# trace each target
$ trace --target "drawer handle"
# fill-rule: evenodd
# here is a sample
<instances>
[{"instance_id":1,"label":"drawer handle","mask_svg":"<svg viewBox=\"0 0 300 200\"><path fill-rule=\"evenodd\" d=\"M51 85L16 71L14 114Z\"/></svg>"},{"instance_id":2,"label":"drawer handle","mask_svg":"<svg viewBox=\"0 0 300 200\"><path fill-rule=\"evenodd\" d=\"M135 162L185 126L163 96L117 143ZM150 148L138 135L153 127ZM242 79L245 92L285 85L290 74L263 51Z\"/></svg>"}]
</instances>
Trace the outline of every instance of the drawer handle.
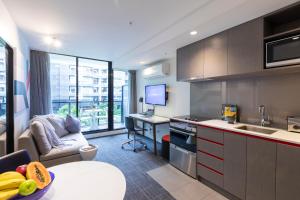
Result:
<instances>
[{"instance_id":1,"label":"drawer handle","mask_svg":"<svg viewBox=\"0 0 300 200\"><path fill-rule=\"evenodd\" d=\"M201 137L197 137L198 139L206 141L212 143L222 146L224 146L222 145L224 144L217 142L207 139Z\"/></svg>"},{"instance_id":2,"label":"drawer handle","mask_svg":"<svg viewBox=\"0 0 300 200\"><path fill-rule=\"evenodd\" d=\"M170 128L170 131L177 133L178 133L190 136L194 137L196 135L194 134L182 131L172 128Z\"/></svg>"},{"instance_id":3,"label":"drawer handle","mask_svg":"<svg viewBox=\"0 0 300 200\"><path fill-rule=\"evenodd\" d=\"M214 169L203 164L199 162L197 164L202 166L203 167L207 168L209 170L222 176L223 176L223 173L220 172Z\"/></svg>"},{"instance_id":4,"label":"drawer handle","mask_svg":"<svg viewBox=\"0 0 300 200\"><path fill-rule=\"evenodd\" d=\"M222 158L207 152L200 150L197 151L207 155L222 161L224 161L224 159Z\"/></svg>"}]
</instances>

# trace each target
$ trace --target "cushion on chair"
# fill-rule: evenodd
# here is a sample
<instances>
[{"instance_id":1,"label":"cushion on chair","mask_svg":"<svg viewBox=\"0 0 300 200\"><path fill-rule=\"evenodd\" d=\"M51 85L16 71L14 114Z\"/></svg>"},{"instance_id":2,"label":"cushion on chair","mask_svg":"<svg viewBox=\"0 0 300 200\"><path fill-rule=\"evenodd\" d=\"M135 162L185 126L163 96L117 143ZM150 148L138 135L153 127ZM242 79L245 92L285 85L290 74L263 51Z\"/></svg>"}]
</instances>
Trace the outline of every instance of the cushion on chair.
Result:
<instances>
[{"instance_id":1,"label":"cushion on chair","mask_svg":"<svg viewBox=\"0 0 300 200\"><path fill-rule=\"evenodd\" d=\"M82 134L83 133L76 133L72 134L68 134L68 135L61 138L64 142L67 145L57 148L53 148L50 152L45 155L41 155L40 158L41 161L44 161L56 159L60 158L77 154L79 154L79 151L80 147L87 145L88 145L88 142L87 141Z\"/></svg>"},{"instance_id":2,"label":"cushion on chair","mask_svg":"<svg viewBox=\"0 0 300 200\"><path fill-rule=\"evenodd\" d=\"M65 122L66 128L70 133L76 133L80 132L81 129L80 124L80 120L76 118L71 116L72 115L67 115L66 120L66 124Z\"/></svg>"},{"instance_id":3,"label":"cushion on chair","mask_svg":"<svg viewBox=\"0 0 300 200\"><path fill-rule=\"evenodd\" d=\"M53 115L48 115L47 118L48 120L54 128L55 130L55 134L56 132L57 136L61 138L62 137L63 137L70 133L69 132L66 128L65 125L65 119L59 116Z\"/></svg>"},{"instance_id":4,"label":"cushion on chair","mask_svg":"<svg viewBox=\"0 0 300 200\"><path fill-rule=\"evenodd\" d=\"M30 129L32 134L36 142L39 152L44 155L45 154L49 153L52 148L50 142L48 140L44 127L40 122L36 121L32 123L31 122Z\"/></svg>"}]
</instances>

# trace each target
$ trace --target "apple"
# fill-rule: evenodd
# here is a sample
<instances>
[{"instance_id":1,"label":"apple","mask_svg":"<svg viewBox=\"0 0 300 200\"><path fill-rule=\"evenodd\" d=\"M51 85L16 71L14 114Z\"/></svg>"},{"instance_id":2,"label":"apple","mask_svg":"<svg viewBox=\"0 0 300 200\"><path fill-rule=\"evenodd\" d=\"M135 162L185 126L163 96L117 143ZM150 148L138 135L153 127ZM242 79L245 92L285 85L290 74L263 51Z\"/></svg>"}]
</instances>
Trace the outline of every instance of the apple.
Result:
<instances>
[{"instance_id":1,"label":"apple","mask_svg":"<svg viewBox=\"0 0 300 200\"><path fill-rule=\"evenodd\" d=\"M28 180L27 180L23 182L19 185L19 194L23 196L27 196L32 194L36 191L37 187L37 185L35 181L31 179L30 179Z\"/></svg>"},{"instance_id":2,"label":"apple","mask_svg":"<svg viewBox=\"0 0 300 200\"><path fill-rule=\"evenodd\" d=\"M25 176L26 176L26 173L27 165L20 165L22 166L18 166L16 169L16 172L18 172Z\"/></svg>"}]
</instances>

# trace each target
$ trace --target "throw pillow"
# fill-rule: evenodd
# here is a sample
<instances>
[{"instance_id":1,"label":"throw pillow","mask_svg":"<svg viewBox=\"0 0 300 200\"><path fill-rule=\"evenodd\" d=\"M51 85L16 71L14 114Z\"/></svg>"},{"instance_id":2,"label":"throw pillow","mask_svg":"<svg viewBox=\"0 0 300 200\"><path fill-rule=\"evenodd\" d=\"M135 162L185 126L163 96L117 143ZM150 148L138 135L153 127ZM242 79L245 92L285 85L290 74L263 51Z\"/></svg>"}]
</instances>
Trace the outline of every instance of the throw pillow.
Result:
<instances>
[{"instance_id":1,"label":"throw pillow","mask_svg":"<svg viewBox=\"0 0 300 200\"><path fill-rule=\"evenodd\" d=\"M37 146L41 154L44 155L48 153L49 153L52 148L50 143L45 132L44 126L39 122L33 122L32 124L31 122L30 129L32 134L34 139L35 139Z\"/></svg>"},{"instance_id":2,"label":"throw pillow","mask_svg":"<svg viewBox=\"0 0 300 200\"><path fill-rule=\"evenodd\" d=\"M54 115L51 115L47 116L47 118L48 120L54 128L55 130L55 132L59 138L66 136L68 133L69 135L69 133L65 126L65 119L61 117Z\"/></svg>"},{"instance_id":3,"label":"throw pillow","mask_svg":"<svg viewBox=\"0 0 300 200\"><path fill-rule=\"evenodd\" d=\"M67 115L66 120L66 129L71 133L79 133L81 130L80 120L76 118L71 116L72 115Z\"/></svg>"}]
</instances>

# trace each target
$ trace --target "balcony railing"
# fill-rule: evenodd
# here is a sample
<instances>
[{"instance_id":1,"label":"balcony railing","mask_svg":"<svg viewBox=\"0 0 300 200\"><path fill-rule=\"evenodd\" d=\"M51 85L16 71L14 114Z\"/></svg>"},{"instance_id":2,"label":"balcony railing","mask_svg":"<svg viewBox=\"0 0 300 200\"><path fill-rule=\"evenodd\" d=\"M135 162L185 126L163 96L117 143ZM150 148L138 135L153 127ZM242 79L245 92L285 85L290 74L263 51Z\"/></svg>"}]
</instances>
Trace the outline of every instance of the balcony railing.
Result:
<instances>
[{"instance_id":1,"label":"balcony railing","mask_svg":"<svg viewBox=\"0 0 300 200\"><path fill-rule=\"evenodd\" d=\"M83 131L87 131L104 129L108 129L108 101L92 101L84 100L78 102L78 117L81 122L81 127ZM68 114L73 115L71 116L76 116L76 100L53 100L52 103L53 112L59 115L64 117ZM113 120L114 128L120 128L124 127L124 114L125 112L124 103L121 99L121 101L114 101L113 114Z\"/></svg>"}]
</instances>

